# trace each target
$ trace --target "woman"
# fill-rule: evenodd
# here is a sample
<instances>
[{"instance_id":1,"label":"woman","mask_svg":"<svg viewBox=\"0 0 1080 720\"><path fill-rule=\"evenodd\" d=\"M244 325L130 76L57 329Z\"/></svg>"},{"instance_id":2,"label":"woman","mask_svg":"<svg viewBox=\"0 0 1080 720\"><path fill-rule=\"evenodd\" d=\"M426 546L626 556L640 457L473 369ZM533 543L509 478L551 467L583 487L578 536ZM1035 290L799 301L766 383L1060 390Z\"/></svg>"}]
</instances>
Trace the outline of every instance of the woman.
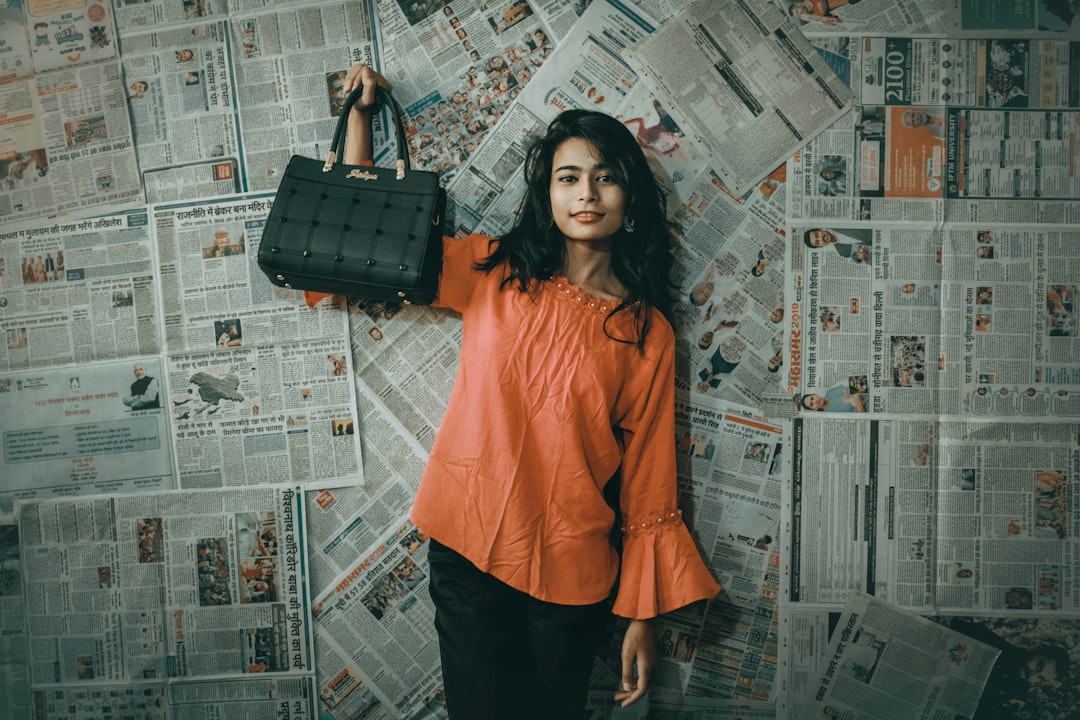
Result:
<instances>
[{"instance_id":1,"label":"woman","mask_svg":"<svg viewBox=\"0 0 1080 720\"><path fill-rule=\"evenodd\" d=\"M672 245L659 192L640 148L620 122L596 112L570 111L559 116L526 156L527 193L515 226L499 241L479 235L446 240L437 304L462 313L463 343L457 380L413 507L412 520L429 535L430 591L435 607L450 718L573 717L582 714L595 647L610 612L630 619L622 647L622 688L614 697L625 706L643 697L658 659L652 617L715 595L720 589L707 570L676 507L674 400L674 335L670 325ZM370 108L374 105L374 85L387 82L366 66L354 66L345 77L346 89L364 85L363 98L349 119L345 163L357 164L371 160ZM621 528L621 555L610 539L615 527ZM617 512L605 498L619 499Z\"/></svg>"}]
</instances>

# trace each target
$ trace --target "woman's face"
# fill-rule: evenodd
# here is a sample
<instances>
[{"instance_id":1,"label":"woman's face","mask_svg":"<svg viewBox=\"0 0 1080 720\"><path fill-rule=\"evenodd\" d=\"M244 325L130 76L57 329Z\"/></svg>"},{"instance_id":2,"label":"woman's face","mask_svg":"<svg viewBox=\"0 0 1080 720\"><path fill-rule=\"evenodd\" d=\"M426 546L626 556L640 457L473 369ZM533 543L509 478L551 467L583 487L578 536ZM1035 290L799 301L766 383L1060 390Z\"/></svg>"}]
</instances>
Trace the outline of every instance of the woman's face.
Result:
<instances>
[{"instance_id":1,"label":"woman's face","mask_svg":"<svg viewBox=\"0 0 1080 720\"><path fill-rule=\"evenodd\" d=\"M568 241L589 242L606 241L618 232L622 226L625 202L625 194L612 172L612 168L602 159L591 144L580 138L570 138L559 145L554 154L549 189L552 213L556 226Z\"/></svg>"},{"instance_id":2,"label":"woman's face","mask_svg":"<svg viewBox=\"0 0 1080 720\"><path fill-rule=\"evenodd\" d=\"M815 411L823 411L827 405L827 401L821 395L815 394L807 394L802 399L802 406L808 410Z\"/></svg>"}]
</instances>

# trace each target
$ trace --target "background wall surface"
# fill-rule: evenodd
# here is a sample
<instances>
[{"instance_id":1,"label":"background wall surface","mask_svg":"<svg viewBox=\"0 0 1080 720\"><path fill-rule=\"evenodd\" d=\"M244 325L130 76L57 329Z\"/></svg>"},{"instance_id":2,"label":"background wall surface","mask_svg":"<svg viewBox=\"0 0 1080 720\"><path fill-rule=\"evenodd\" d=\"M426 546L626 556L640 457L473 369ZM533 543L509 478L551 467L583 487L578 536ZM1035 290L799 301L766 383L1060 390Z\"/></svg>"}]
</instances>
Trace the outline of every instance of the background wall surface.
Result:
<instances>
[{"instance_id":1,"label":"background wall surface","mask_svg":"<svg viewBox=\"0 0 1080 720\"><path fill-rule=\"evenodd\" d=\"M676 413L680 505L723 594L656 620L661 662L647 702L625 711L612 706L622 628L614 618L595 664L587 718L1078 717L1080 501L1080 379L1074 297L1080 284L1080 7L1075 0L552 1L548 0L5 0L0 16L0 718L445 718L427 574L427 537L407 515L455 377L462 324L455 314L430 308L329 297L309 308L301 292L272 287L255 262L263 224L290 156L323 157L344 101L344 71L359 61L381 69L405 111L412 164L440 172L450 199L448 234L499 234L511 225L523 190L520 169L528 145L563 108L596 108L617 117L637 136L666 195L678 242ZM387 164L394 148L379 139L375 164Z\"/></svg>"}]
</instances>

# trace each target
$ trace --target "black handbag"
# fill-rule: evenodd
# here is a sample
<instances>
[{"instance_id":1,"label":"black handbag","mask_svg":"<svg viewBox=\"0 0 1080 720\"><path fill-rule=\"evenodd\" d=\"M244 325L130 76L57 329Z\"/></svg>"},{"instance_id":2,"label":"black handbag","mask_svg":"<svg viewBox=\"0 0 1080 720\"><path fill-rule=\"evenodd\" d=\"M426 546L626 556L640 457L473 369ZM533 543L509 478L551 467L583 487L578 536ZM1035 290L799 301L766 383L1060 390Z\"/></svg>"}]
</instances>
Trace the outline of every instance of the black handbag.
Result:
<instances>
[{"instance_id":1,"label":"black handbag","mask_svg":"<svg viewBox=\"0 0 1080 720\"><path fill-rule=\"evenodd\" d=\"M374 300L427 304L435 299L442 256L443 220L447 199L435 173L411 169L399 108L389 92L377 87L377 99L388 107L395 133L398 157L395 169L335 163L339 151L343 151L348 117L363 88L355 88L344 103L326 162L294 154L287 166L262 233L257 262L273 284L286 288L344 295Z\"/></svg>"}]
</instances>

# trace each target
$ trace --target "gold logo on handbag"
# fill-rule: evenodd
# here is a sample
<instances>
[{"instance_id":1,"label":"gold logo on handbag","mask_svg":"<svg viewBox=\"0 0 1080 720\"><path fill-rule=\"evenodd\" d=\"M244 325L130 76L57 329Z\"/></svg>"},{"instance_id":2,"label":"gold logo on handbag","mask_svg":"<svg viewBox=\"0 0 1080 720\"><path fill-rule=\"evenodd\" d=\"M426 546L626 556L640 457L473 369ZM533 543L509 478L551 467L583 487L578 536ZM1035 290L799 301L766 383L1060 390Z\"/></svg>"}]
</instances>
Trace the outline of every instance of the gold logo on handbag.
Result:
<instances>
[{"instance_id":1,"label":"gold logo on handbag","mask_svg":"<svg viewBox=\"0 0 1080 720\"><path fill-rule=\"evenodd\" d=\"M378 175L365 170L353 169L347 174L346 178L349 179L374 180L378 180Z\"/></svg>"}]
</instances>

